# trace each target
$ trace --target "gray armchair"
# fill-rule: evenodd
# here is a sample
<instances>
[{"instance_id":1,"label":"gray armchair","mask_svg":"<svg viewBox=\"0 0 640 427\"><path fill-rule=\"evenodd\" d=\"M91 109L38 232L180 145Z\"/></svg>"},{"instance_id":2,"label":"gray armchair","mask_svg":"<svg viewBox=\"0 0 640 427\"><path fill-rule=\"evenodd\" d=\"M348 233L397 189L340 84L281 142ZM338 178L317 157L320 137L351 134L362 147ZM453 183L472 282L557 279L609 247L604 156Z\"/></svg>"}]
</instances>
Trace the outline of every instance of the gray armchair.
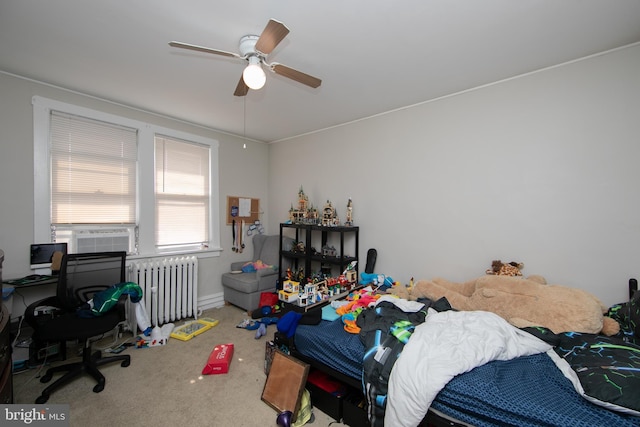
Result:
<instances>
[{"instance_id":1,"label":"gray armchair","mask_svg":"<svg viewBox=\"0 0 640 427\"><path fill-rule=\"evenodd\" d=\"M225 301L249 311L258 309L261 292L275 292L277 281L279 277L279 255L280 235L262 235L258 234L253 236L253 256L251 260L240 261L231 263L231 271L221 275ZM254 262L260 260L265 264L274 265L274 269L261 269L254 272L244 273L233 273L241 270L247 262ZM283 250L290 250L293 239L283 236Z\"/></svg>"}]
</instances>

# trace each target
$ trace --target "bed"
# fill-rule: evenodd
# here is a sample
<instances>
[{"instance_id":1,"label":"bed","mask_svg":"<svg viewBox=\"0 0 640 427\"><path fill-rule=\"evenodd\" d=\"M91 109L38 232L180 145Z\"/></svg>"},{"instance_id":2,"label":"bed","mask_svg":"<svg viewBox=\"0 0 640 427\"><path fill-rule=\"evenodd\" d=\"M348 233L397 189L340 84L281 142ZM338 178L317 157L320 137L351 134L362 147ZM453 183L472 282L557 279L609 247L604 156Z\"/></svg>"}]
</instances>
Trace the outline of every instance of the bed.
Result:
<instances>
[{"instance_id":1,"label":"bed","mask_svg":"<svg viewBox=\"0 0 640 427\"><path fill-rule=\"evenodd\" d=\"M442 388L438 389L432 400L424 395L425 383L393 382L393 374L382 386L388 392L385 413L377 413L371 402L367 409L372 425L383 425L386 416L387 425L474 426L640 426L639 412L614 404L615 408L628 412L608 409L600 404L606 404L576 391L576 378L569 379L572 370L559 354L567 353L567 348L578 347L585 339L597 341L600 337L571 334L550 337L545 348L521 335L534 336L512 327L516 332L509 331L504 343L522 340L535 347L496 357L498 345L485 346L493 353L478 361L469 362L444 376ZM355 389L371 394L364 362L368 353L366 341L356 334L346 332L341 319L331 321L322 320L319 325L299 325L296 329L291 350L293 355ZM425 318L440 319L440 322L428 321L420 322L398 353L404 353L395 363L392 373L408 371L412 381L421 376L421 368L407 362L401 369L399 362L409 358L411 353L419 360L425 352L434 351L437 358L446 361L443 366L451 366L456 354L469 355L479 350L469 348L469 336L453 338L454 343L445 343L453 317L462 312L436 312L431 308ZM465 318L460 322L478 324L480 331L479 344L495 338L481 337L485 330L502 328L501 324L486 326L485 321L495 322L493 318L485 319L484 315L479 320ZM627 386L626 401L635 399L640 389L635 382ZM640 346L631 347L632 358L640 356ZM439 332L434 332L434 322L447 326ZM632 360L628 367L637 371L638 362ZM396 406L390 408L390 402L395 395ZM614 349L615 343L601 347ZM381 339L378 331L374 331L379 343ZM558 368L564 362L565 372ZM540 329L540 333L547 334L551 332ZM600 360L594 366L602 368ZM429 401L425 409L424 400ZM432 371L429 378L434 378Z\"/></svg>"}]
</instances>

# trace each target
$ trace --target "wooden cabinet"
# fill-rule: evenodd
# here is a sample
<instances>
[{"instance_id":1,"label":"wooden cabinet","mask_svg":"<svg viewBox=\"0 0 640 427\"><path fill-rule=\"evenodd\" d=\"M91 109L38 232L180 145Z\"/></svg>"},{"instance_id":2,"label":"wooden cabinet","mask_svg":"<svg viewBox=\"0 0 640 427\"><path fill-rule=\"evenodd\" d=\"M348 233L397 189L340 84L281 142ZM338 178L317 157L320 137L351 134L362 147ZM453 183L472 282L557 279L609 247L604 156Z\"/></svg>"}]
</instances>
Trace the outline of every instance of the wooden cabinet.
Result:
<instances>
[{"instance_id":1,"label":"wooden cabinet","mask_svg":"<svg viewBox=\"0 0 640 427\"><path fill-rule=\"evenodd\" d=\"M328 226L286 223L280 223L280 265L284 265L282 261L286 259L292 262L294 272L303 269L305 279L315 273L321 273L334 276L341 274L351 262L358 260L359 246L359 226ZM291 237L299 244L293 248L283 248L283 236ZM282 271L280 275L285 276L286 271ZM356 274L359 269L356 264Z\"/></svg>"},{"instance_id":2,"label":"wooden cabinet","mask_svg":"<svg viewBox=\"0 0 640 427\"><path fill-rule=\"evenodd\" d=\"M10 316L7 308L2 304L0 314L0 404L13 404L12 366L10 328Z\"/></svg>"}]
</instances>

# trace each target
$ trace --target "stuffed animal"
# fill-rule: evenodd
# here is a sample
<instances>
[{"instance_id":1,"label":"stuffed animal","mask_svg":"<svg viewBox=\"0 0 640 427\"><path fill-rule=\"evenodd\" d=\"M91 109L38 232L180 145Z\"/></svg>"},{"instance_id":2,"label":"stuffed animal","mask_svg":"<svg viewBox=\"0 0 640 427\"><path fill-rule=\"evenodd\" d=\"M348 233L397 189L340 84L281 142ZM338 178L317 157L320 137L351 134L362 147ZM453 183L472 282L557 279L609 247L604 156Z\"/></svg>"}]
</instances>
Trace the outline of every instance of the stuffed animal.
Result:
<instances>
[{"instance_id":1,"label":"stuffed animal","mask_svg":"<svg viewBox=\"0 0 640 427\"><path fill-rule=\"evenodd\" d=\"M498 260L493 260L492 263L492 267L486 271L486 274L491 275L523 276L522 275L521 271L524 267L524 263L512 262L505 264Z\"/></svg>"},{"instance_id":2,"label":"stuffed animal","mask_svg":"<svg viewBox=\"0 0 640 427\"><path fill-rule=\"evenodd\" d=\"M396 296L399 298L409 300L414 300L418 298L412 297L411 292L414 286L407 286L399 282L394 282L392 286L386 290L386 294L391 294Z\"/></svg>"},{"instance_id":3,"label":"stuffed animal","mask_svg":"<svg viewBox=\"0 0 640 427\"><path fill-rule=\"evenodd\" d=\"M441 278L417 281L411 290L409 298L414 300L423 297L436 301L444 296L455 310L478 310L494 312L518 328L538 326L545 327L556 333L566 332L599 333L610 336L618 333L620 326L614 319L603 315L607 310L595 296L583 290L557 285L548 285L542 276L517 277L498 275L488 275L463 283L453 283Z\"/></svg>"}]
</instances>

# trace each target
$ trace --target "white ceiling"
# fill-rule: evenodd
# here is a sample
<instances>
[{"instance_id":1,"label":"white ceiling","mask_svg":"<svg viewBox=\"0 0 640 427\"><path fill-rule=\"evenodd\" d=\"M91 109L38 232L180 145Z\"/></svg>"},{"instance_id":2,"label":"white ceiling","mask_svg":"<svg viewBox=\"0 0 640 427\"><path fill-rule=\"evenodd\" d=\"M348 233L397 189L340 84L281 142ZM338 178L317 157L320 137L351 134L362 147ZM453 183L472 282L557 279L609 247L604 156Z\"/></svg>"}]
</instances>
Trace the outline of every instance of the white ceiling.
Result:
<instances>
[{"instance_id":1,"label":"white ceiling","mask_svg":"<svg viewBox=\"0 0 640 427\"><path fill-rule=\"evenodd\" d=\"M105 1L69 0L0 0L0 70L230 133L268 142L279 140L375 115L640 41L640 0L329 0L318 1L290 0L113 0ZM232 96L245 64L237 59L171 48L167 42L175 40L237 53L239 39L246 34L260 34L270 17L285 23L291 32L267 58L323 79L318 90L268 72L265 88L242 97Z\"/></svg>"}]
</instances>

